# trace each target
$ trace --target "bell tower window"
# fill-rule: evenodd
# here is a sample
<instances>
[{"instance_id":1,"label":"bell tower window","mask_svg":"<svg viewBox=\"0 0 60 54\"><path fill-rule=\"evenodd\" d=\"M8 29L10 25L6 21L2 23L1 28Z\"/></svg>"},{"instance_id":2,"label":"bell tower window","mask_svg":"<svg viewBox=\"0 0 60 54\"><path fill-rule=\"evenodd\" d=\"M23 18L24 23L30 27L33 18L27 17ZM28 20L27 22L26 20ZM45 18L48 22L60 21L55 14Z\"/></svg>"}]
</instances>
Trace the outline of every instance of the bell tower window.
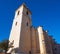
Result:
<instances>
[{"instance_id":1,"label":"bell tower window","mask_svg":"<svg viewBox=\"0 0 60 54\"><path fill-rule=\"evenodd\" d=\"M18 11L17 15L19 15L20 11Z\"/></svg>"},{"instance_id":2,"label":"bell tower window","mask_svg":"<svg viewBox=\"0 0 60 54\"><path fill-rule=\"evenodd\" d=\"M26 13L28 16L28 11Z\"/></svg>"},{"instance_id":3,"label":"bell tower window","mask_svg":"<svg viewBox=\"0 0 60 54\"><path fill-rule=\"evenodd\" d=\"M14 24L17 25L17 22Z\"/></svg>"},{"instance_id":4,"label":"bell tower window","mask_svg":"<svg viewBox=\"0 0 60 54\"><path fill-rule=\"evenodd\" d=\"M26 24L28 27L28 22Z\"/></svg>"}]
</instances>

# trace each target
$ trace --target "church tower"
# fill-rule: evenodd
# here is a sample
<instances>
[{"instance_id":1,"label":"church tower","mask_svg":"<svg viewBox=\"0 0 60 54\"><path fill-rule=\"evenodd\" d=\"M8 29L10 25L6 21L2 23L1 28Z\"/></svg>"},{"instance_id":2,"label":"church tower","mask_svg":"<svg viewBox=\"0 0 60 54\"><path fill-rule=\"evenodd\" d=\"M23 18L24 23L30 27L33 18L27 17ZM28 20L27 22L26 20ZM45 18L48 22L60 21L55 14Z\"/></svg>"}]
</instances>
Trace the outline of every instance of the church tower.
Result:
<instances>
[{"instance_id":1,"label":"church tower","mask_svg":"<svg viewBox=\"0 0 60 54\"><path fill-rule=\"evenodd\" d=\"M31 22L32 24L31 19L31 13L29 9L27 8L25 4L23 4L16 10L15 14L15 18L14 18L12 27L9 39L9 49L7 53L13 53L11 54L15 53L19 53L24 54L22 53L27 54L31 53L31 35L30 37L31 33L30 35L31 31L30 33Z\"/></svg>"}]
</instances>

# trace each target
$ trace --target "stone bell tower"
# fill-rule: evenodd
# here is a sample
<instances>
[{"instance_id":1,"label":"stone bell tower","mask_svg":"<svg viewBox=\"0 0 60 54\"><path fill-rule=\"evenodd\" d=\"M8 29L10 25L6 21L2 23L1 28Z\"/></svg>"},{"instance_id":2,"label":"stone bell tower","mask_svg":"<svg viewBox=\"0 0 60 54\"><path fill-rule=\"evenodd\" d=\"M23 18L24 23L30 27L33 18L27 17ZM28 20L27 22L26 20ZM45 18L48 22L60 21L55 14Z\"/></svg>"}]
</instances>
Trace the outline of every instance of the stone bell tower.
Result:
<instances>
[{"instance_id":1,"label":"stone bell tower","mask_svg":"<svg viewBox=\"0 0 60 54\"><path fill-rule=\"evenodd\" d=\"M15 14L15 18L14 18L12 27L9 39L9 49L7 53L13 53L11 54L15 53L19 53L24 54L22 53L26 54L29 54L31 51L31 36L30 35L32 34L30 34L31 20L31 13L29 9L27 8L25 4L23 4L16 10Z\"/></svg>"}]
</instances>

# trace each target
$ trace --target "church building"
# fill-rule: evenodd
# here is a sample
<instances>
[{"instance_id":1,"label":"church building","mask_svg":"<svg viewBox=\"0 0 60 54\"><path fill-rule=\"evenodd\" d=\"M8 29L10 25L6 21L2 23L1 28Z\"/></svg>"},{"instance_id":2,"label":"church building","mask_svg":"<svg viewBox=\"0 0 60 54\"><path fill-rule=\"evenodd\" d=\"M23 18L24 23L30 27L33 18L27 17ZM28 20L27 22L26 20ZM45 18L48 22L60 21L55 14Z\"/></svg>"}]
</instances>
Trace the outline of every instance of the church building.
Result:
<instances>
[{"instance_id":1,"label":"church building","mask_svg":"<svg viewBox=\"0 0 60 54\"><path fill-rule=\"evenodd\" d=\"M9 48L7 52L7 53L16 54L60 54L59 49L58 49L60 46L60 45L56 43L54 39L53 40L52 36L48 35L48 31L45 31L42 26L37 27L39 28L34 28L32 25L32 20L30 19L32 19L31 15L32 15L31 11L29 10L25 4L22 4L15 12L15 16L13 21L12 28L10 33L9 42Z\"/></svg>"}]
</instances>

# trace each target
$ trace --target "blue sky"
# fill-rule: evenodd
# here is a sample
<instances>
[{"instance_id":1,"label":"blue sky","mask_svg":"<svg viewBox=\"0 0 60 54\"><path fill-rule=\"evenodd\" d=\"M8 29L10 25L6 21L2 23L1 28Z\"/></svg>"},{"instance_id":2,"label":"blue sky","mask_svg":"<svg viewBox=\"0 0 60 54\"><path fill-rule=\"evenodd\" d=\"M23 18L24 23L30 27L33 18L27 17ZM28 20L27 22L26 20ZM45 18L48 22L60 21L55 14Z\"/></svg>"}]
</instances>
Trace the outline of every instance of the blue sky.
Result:
<instances>
[{"instance_id":1,"label":"blue sky","mask_svg":"<svg viewBox=\"0 0 60 54\"><path fill-rule=\"evenodd\" d=\"M0 41L5 40L3 39L8 39L9 37L10 31L12 26L13 18L14 20L15 11L24 1L30 10L31 10L32 14L32 22L33 26L37 27L40 26L38 25L43 26L44 30L48 30L49 35L52 35L53 37L57 42L58 43L60 43L60 0L0 0Z\"/></svg>"}]
</instances>

